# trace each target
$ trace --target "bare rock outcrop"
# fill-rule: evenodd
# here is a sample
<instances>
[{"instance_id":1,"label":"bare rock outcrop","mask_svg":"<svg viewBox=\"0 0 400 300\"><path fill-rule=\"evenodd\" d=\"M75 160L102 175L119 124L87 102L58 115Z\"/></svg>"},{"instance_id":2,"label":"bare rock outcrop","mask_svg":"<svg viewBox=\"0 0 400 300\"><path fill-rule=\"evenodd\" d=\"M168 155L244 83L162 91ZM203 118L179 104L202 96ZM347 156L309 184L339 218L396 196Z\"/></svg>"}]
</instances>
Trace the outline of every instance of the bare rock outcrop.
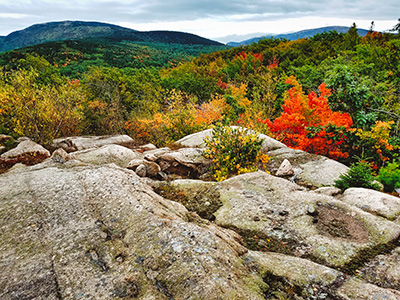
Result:
<instances>
[{"instance_id":1,"label":"bare rock outcrop","mask_svg":"<svg viewBox=\"0 0 400 300\"><path fill-rule=\"evenodd\" d=\"M292 299L294 293L298 299L398 299L400 282L400 272L398 267L400 227L389 213L386 219L376 215L373 210L367 211L358 207L357 203L344 198L336 188L328 187L313 191L281 178L259 171L237 176L219 183L205 182L198 180L176 180L169 183L174 193L169 197L184 204L187 209L199 213L224 228L230 228L241 234L249 251L244 257L246 265L260 274L269 287L265 294L267 299ZM156 191L165 196L171 189L165 191L165 184L159 183ZM206 211L211 202L209 198L219 205ZM212 195L203 192L214 190ZM203 197L191 197L191 195L203 195ZM208 217L211 212L214 218Z\"/></svg>"},{"instance_id":2,"label":"bare rock outcrop","mask_svg":"<svg viewBox=\"0 0 400 300\"><path fill-rule=\"evenodd\" d=\"M93 148L74 152L70 153L70 157L81 161L87 163L99 165L110 163L114 163L121 167L127 167L130 161L140 156L138 152L120 145L110 144L97 148Z\"/></svg>"},{"instance_id":3,"label":"bare rock outcrop","mask_svg":"<svg viewBox=\"0 0 400 300\"><path fill-rule=\"evenodd\" d=\"M355 206L348 204L333 197L307 190L287 180L260 171L253 173L240 175L222 182L220 186L221 201L224 205L215 213L215 223L223 227L234 228L247 235L251 238L255 234L264 241L257 240L267 249L273 249L301 257L307 257L331 267L339 267L351 263L362 251L395 241L400 234L400 225L369 213ZM264 242L268 239L273 242Z\"/></svg>"},{"instance_id":4,"label":"bare rock outcrop","mask_svg":"<svg viewBox=\"0 0 400 300\"><path fill-rule=\"evenodd\" d=\"M156 161L161 167L162 171L168 174L173 174L187 178L197 178L201 175L207 172L210 166L210 161L203 156L204 149L198 148L182 148L175 151L171 151L160 155Z\"/></svg>"},{"instance_id":5,"label":"bare rock outcrop","mask_svg":"<svg viewBox=\"0 0 400 300\"><path fill-rule=\"evenodd\" d=\"M243 299L264 299L263 291L267 286L260 277L249 270L241 258L248 250L240 244L240 236L232 231L218 227L190 213L179 203L164 199L156 194L131 171L111 165L99 166L79 166L72 160L62 165L50 162L8 172L0 176L0 256L0 282L2 299L78 299L84 297L94 299L134 298L143 299Z\"/></svg>"},{"instance_id":6,"label":"bare rock outcrop","mask_svg":"<svg viewBox=\"0 0 400 300\"><path fill-rule=\"evenodd\" d=\"M43 161L50 156L50 152L42 146L36 143L29 139L24 139L14 148L4 153L0 157L0 169L7 169L17 163L21 163L27 165L33 165Z\"/></svg>"},{"instance_id":7,"label":"bare rock outcrop","mask_svg":"<svg viewBox=\"0 0 400 300\"><path fill-rule=\"evenodd\" d=\"M369 189L363 188L348 188L343 194L342 201L358 207L366 211L371 212L377 215L382 216L387 219L394 220L400 217L400 198L381 192Z\"/></svg>"},{"instance_id":8,"label":"bare rock outcrop","mask_svg":"<svg viewBox=\"0 0 400 300\"><path fill-rule=\"evenodd\" d=\"M157 176L157 174L161 172L161 167L156 163L155 162L144 159L132 159L127 166L127 168L137 172L138 176L140 172L141 175L139 176L143 177L147 176L148 177L153 177Z\"/></svg>"},{"instance_id":9,"label":"bare rock outcrop","mask_svg":"<svg viewBox=\"0 0 400 300\"><path fill-rule=\"evenodd\" d=\"M267 152L270 159L267 165L268 170L274 173L279 169L284 160L288 160L292 165L294 172L294 176L292 180L304 185L317 187L328 186L333 186L335 181L343 174L347 172L349 168L343 164L339 162L320 155L312 154L299 150L294 150L287 147L278 149Z\"/></svg>"},{"instance_id":10,"label":"bare rock outcrop","mask_svg":"<svg viewBox=\"0 0 400 300\"><path fill-rule=\"evenodd\" d=\"M84 150L94 148L98 148L107 145L112 145L110 144L119 145L133 147L134 143L133 139L127 135L112 135L108 136L81 136L62 138L55 139L52 146L55 148L62 148L68 152L72 152Z\"/></svg>"},{"instance_id":11,"label":"bare rock outcrop","mask_svg":"<svg viewBox=\"0 0 400 300\"><path fill-rule=\"evenodd\" d=\"M32 166L17 164L0 176L0 299L189 299L310 299L351 300L400 299L400 198L379 192L358 188L349 189L343 193L332 185L339 175L347 171L347 167L325 157L290 149L267 137L264 150L270 157L268 168L272 174L261 171L239 175L221 182L208 182L197 179L210 167L210 161L204 158L200 142L190 142L191 147L174 150L167 148L158 149L149 144L134 150L113 143L68 153L62 148L54 151L51 158ZM273 175L285 159L289 162L282 178ZM32 141L25 139L11 153L11 157ZM80 146L70 143L70 150ZM51 154L44 147L45 158ZM202 140L207 131L199 135Z\"/></svg>"}]
</instances>

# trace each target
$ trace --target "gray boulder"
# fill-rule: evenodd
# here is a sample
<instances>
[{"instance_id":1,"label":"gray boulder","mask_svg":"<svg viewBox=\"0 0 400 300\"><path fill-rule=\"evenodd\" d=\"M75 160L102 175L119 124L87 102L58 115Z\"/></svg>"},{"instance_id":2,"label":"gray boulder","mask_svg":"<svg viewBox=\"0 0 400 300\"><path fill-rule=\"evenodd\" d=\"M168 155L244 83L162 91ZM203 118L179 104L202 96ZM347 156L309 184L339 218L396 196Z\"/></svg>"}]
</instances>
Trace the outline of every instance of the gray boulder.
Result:
<instances>
[{"instance_id":1,"label":"gray boulder","mask_svg":"<svg viewBox=\"0 0 400 300\"><path fill-rule=\"evenodd\" d=\"M143 159L132 159L127 166L127 168L136 171L138 175L139 173L143 176L140 177L148 176L149 177L153 177L157 175L161 170L160 166L157 163ZM144 166L144 170L143 172L143 168Z\"/></svg>"},{"instance_id":2,"label":"gray boulder","mask_svg":"<svg viewBox=\"0 0 400 300\"><path fill-rule=\"evenodd\" d=\"M70 152L80 151L85 149L98 148L103 146L112 144L126 146L131 148L134 144L134 140L130 137L126 135L115 135L111 136L81 136L62 138L55 139L52 146L55 148L63 148L65 151Z\"/></svg>"},{"instance_id":3,"label":"gray boulder","mask_svg":"<svg viewBox=\"0 0 400 300\"><path fill-rule=\"evenodd\" d=\"M113 163L121 167L127 167L130 161L140 156L138 153L128 148L118 145L110 144L112 145L106 145L99 148L95 148L78 151L69 154L71 158L79 160L83 162L93 164L100 165L104 164Z\"/></svg>"},{"instance_id":4,"label":"gray boulder","mask_svg":"<svg viewBox=\"0 0 400 300\"><path fill-rule=\"evenodd\" d=\"M294 170L289 160L285 159L281 164L275 175L278 176L288 176L293 175L295 171Z\"/></svg>"},{"instance_id":5,"label":"gray boulder","mask_svg":"<svg viewBox=\"0 0 400 300\"><path fill-rule=\"evenodd\" d=\"M370 300L385 299L392 300L399 299L400 292L393 288L384 288L367 282L357 278L350 278L343 273L334 269L321 265L315 263L305 259L284 255L278 253L249 251L245 256L245 262L251 267L256 268L264 278L268 278L269 288L266 294L274 297L266 299L357 299ZM292 297L295 290L298 298ZM382 280L381 284L384 284Z\"/></svg>"},{"instance_id":6,"label":"gray boulder","mask_svg":"<svg viewBox=\"0 0 400 300\"><path fill-rule=\"evenodd\" d=\"M367 283L357 278L353 278L342 285L339 289L337 293L340 298L338 299L346 299L369 300L375 300L379 299L390 300L396 300L400 299L400 293L398 290L388 289L381 288L375 285Z\"/></svg>"},{"instance_id":7,"label":"gray boulder","mask_svg":"<svg viewBox=\"0 0 400 300\"><path fill-rule=\"evenodd\" d=\"M17 163L20 163L28 165L33 165L43 161L50 156L50 152L42 146L34 142L29 139L25 139L19 143L16 148L14 148L0 155L0 168L8 168L12 166Z\"/></svg>"},{"instance_id":8,"label":"gray boulder","mask_svg":"<svg viewBox=\"0 0 400 300\"><path fill-rule=\"evenodd\" d=\"M400 198L381 192L369 189L363 188L348 188L343 194L342 201L358 207L366 211L371 212L378 215L390 220L394 220L400 216Z\"/></svg>"},{"instance_id":9,"label":"gray boulder","mask_svg":"<svg viewBox=\"0 0 400 300\"><path fill-rule=\"evenodd\" d=\"M60 163L64 163L70 159L70 158L69 154L64 150L65 149L59 148L52 153L51 158L54 161Z\"/></svg>"},{"instance_id":10,"label":"gray boulder","mask_svg":"<svg viewBox=\"0 0 400 300\"><path fill-rule=\"evenodd\" d=\"M156 162L160 165L162 171L168 174L174 174L186 178L197 178L208 171L210 165L210 161L203 156L204 149L200 148L181 148L181 149L174 151L167 152L159 156Z\"/></svg>"},{"instance_id":11,"label":"gray boulder","mask_svg":"<svg viewBox=\"0 0 400 300\"><path fill-rule=\"evenodd\" d=\"M285 159L289 160L294 170L296 182L309 186L321 187L324 186L333 186L335 181L343 174L347 172L349 168L341 163L323 156L309 153L299 150L294 150L286 147L267 152L270 159L267 165L267 169L274 174L278 169Z\"/></svg>"}]
</instances>

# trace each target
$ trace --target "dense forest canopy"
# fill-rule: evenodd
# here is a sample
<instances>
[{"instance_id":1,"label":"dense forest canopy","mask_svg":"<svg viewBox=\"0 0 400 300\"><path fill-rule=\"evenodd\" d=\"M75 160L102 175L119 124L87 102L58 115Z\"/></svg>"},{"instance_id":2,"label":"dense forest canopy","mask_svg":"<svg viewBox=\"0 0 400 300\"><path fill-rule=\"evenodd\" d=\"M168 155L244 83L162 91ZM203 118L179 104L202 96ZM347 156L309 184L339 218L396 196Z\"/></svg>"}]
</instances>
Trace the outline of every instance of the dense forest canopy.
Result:
<instances>
[{"instance_id":1,"label":"dense forest canopy","mask_svg":"<svg viewBox=\"0 0 400 300\"><path fill-rule=\"evenodd\" d=\"M365 37L359 37L355 24L347 33L325 32L306 39L291 41L283 39L264 39L250 45L233 48L217 46L140 43L119 41L117 45L109 40L60 41L33 46L0 54L0 132L16 137L27 136L45 145L58 136L127 133L140 142L152 142L159 146L171 143L185 135L210 127L218 123L239 125L271 135L294 148L328 156L349 164L361 160L371 162L374 168L379 168L398 159L400 145L399 131L400 127L400 39L397 32L382 33L371 30Z\"/></svg>"}]
</instances>

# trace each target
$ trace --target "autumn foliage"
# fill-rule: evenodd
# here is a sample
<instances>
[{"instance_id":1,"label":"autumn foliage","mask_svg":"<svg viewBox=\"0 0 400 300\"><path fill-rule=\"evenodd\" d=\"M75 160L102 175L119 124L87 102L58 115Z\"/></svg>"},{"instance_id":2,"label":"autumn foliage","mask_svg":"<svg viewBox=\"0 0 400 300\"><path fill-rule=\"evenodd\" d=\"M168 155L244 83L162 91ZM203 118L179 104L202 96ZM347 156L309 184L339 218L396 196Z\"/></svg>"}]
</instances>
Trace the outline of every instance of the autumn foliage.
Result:
<instances>
[{"instance_id":1,"label":"autumn foliage","mask_svg":"<svg viewBox=\"0 0 400 300\"><path fill-rule=\"evenodd\" d=\"M149 118L134 118L126 123L126 128L130 134L140 141L145 142L151 142L159 146L171 143L189 134L206 129L212 124L222 120L228 107L223 97L215 97L209 102L204 103L201 105L197 105L194 98L183 93L172 90L166 100L166 105L164 111L155 114Z\"/></svg>"},{"instance_id":2,"label":"autumn foliage","mask_svg":"<svg viewBox=\"0 0 400 300\"><path fill-rule=\"evenodd\" d=\"M348 113L333 112L329 107L328 100L331 91L322 83L319 88L319 96L314 91L306 95L301 86L294 77L289 77L285 83L292 85L285 98L284 101L282 114L272 122L268 119L264 120L259 120L259 122L267 124L271 132L275 137L294 149L298 149L317 154L325 155L332 158L345 158L349 154L342 150L342 146L346 140L345 133L352 124L352 120Z\"/></svg>"}]
</instances>

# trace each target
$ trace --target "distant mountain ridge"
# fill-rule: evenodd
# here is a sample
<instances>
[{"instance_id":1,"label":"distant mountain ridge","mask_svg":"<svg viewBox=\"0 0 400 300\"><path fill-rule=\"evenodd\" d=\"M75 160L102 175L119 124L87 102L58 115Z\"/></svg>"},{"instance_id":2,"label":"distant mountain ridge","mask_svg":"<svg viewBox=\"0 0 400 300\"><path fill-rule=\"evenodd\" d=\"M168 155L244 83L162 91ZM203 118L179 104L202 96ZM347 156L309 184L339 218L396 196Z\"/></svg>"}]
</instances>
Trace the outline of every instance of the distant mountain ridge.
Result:
<instances>
[{"instance_id":1,"label":"distant mountain ridge","mask_svg":"<svg viewBox=\"0 0 400 300\"><path fill-rule=\"evenodd\" d=\"M291 40L295 40L303 38L308 38L320 33L332 31L336 31L339 33L346 33L351 28L344 26L330 26L324 27L304 30L292 33L272 35L266 35L261 37L257 37L249 39L239 42L231 42L227 43L227 45L235 47L242 45L252 44L253 42L257 42L261 39L269 38L273 37L274 38L281 38ZM366 35L369 30L363 29L358 29L358 35L362 36Z\"/></svg>"},{"instance_id":2,"label":"distant mountain ridge","mask_svg":"<svg viewBox=\"0 0 400 300\"><path fill-rule=\"evenodd\" d=\"M29 46L50 42L68 40L80 40L98 38L106 38L116 40L165 43L187 44L210 45L222 45L224 44L189 33L172 31L151 31L143 32L111 24L99 22L71 21L62 21L60 22L52 22L33 25L25 29L13 32L6 36L0 36L0 52L6 51Z\"/></svg>"}]
</instances>

